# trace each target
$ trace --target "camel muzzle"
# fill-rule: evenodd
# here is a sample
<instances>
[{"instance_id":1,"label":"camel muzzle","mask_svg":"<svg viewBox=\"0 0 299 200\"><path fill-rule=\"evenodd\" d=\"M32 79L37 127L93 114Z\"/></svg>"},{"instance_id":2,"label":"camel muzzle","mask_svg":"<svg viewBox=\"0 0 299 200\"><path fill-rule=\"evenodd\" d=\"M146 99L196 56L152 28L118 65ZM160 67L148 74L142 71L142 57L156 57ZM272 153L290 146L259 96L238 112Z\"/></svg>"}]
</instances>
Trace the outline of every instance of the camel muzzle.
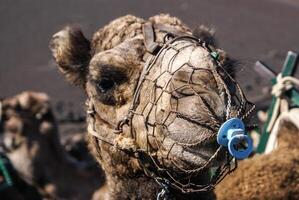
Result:
<instances>
[{"instance_id":1,"label":"camel muzzle","mask_svg":"<svg viewBox=\"0 0 299 200\"><path fill-rule=\"evenodd\" d=\"M237 159L242 159L248 156L252 150L252 144L250 139L245 133L246 126L242 122L254 111L254 105L246 99L240 87L230 75L226 71L218 59L219 55L215 49L196 37L182 33L168 26L145 23L143 27L144 42L147 52L145 65L139 79L133 98L131 106L125 118L119 122L114 133L119 134L123 132L123 126L128 126L130 131L130 138L137 141L139 137L135 128L136 121L142 121L147 139L147 143L145 148L138 148L135 150L125 150L125 152L137 159L144 172L144 174L156 180L162 189L157 198L167 197L168 191L174 189L183 193L206 192L212 190L226 175L234 170L237 166ZM202 94L194 89L194 84L191 76L183 84L178 87L174 84L174 76L181 71L188 71L192 75L195 72L202 71L211 74L216 83L218 90L223 92L223 98L225 102L223 106L223 118L216 114L206 101ZM200 145L204 142L212 139L216 141L218 131L221 137L225 134L226 140L220 142L213 155L208 158L202 166L191 166L186 168L180 164L174 159L175 155L183 155L181 159L192 159L193 154L186 152L184 149L192 148ZM178 141L170 137L171 133L170 128L172 123L179 118L194 126L203 127L211 133L209 137L202 140L189 142L187 141ZM158 107L162 100L174 105L181 99L187 96L192 96L197 97L203 114L194 118L183 113L183 109L176 107L166 109ZM203 60L207 60L210 66L194 66L192 63L191 54L198 48L204 49ZM155 41L155 29L165 32L164 41L161 43ZM241 124L233 134L229 133L234 128L226 124L232 119L236 119ZM99 138L94 125L90 128L96 137L105 142L115 146L112 141L108 141L104 138ZM236 147L245 137L246 147L240 150ZM151 94L149 99L145 100L140 97L145 91ZM88 113L94 120L95 111L91 108ZM186 61L182 62L177 61L181 53ZM209 179L205 181L199 180L205 174ZM157 137L157 130L165 134L163 136ZM217 166L213 165L214 162L221 163ZM220 156L224 162L218 162ZM182 89L189 88L187 93ZM147 87L145 87L145 82L147 82ZM221 110L216 112L221 114ZM163 154L163 160L160 159Z\"/></svg>"}]
</instances>

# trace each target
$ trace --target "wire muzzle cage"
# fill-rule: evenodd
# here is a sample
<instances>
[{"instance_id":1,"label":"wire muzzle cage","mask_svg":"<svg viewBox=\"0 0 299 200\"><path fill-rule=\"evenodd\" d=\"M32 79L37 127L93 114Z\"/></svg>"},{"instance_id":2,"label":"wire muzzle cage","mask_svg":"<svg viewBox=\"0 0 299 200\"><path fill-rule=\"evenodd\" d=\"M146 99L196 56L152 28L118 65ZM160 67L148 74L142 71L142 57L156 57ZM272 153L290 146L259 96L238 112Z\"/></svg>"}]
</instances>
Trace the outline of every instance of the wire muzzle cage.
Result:
<instances>
[{"instance_id":1,"label":"wire muzzle cage","mask_svg":"<svg viewBox=\"0 0 299 200\"><path fill-rule=\"evenodd\" d=\"M171 34L166 34L164 42L155 53L149 56L146 62L136 87L132 103L127 116L121 121L118 124L116 132L121 133L124 125L129 126L130 135L139 145L143 140L143 144L133 154L138 160L140 165L146 175L154 179L161 185L166 185L183 193L201 192L210 191L229 173L237 167L237 161L223 147L218 145L213 155L209 157L203 165L198 166L194 164L186 162L182 162L183 157L179 159L174 156L180 150L188 149L200 146L206 141L216 140L217 133L222 123L233 117L237 117L244 120L251 114L255 106L246 99L240 87L230 75L226 71L216 56L214 50L199 39L192 36L179 36L175 37ZM203 94L196 89L194 81L194 75L200 73L209 75L216 83L218 96L223 102L223 114L219 115L207 100ZM180 141L172 138L172 131L169 130L176 119L181 119L192 125L209 132L209 136L194 142L184 140ZM186 97L195 98L200 104L200 108L204 117L194 117L183 112L183 109L178 109L179 101ZM201 57L209 66L205 66L199 67L192 64L194 57L192 54L197 52L200 47ZM183 80L176 80L177 73L186 72ZM206 91L211 90L211 88L201 82L201 86Z\"/></svg>"}]
</instances>

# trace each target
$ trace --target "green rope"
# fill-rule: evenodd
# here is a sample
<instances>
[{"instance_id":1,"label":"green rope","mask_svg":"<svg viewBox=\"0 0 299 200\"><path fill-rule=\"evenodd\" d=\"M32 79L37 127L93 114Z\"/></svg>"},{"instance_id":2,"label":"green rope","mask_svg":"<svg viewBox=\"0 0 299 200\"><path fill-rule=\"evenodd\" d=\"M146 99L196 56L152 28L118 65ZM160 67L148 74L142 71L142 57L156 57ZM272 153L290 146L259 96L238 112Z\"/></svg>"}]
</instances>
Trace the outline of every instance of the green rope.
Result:
<instances>
[{"instance_id":1,"label":"green rope","mask_svg":"<svg viewBox=\"0 0 299 200\"><path fill-rule=\"evenodd\" d=\"M4 158L0 157L0 169L3 175L5 180L5 184L0 187L0 190L5 189L5 188L13 185L13 182L9 173L6 166L5 165L7 162Z\"/></svg>"}]
</instances>

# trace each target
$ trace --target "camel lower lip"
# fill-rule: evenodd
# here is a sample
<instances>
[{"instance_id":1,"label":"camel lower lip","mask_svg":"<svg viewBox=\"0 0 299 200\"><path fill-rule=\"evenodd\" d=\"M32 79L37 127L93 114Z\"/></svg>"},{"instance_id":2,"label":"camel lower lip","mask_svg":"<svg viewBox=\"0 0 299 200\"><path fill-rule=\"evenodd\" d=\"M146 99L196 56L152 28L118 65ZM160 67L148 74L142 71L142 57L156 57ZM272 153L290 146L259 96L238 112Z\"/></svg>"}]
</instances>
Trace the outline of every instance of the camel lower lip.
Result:
<instances>
[{"instance_id":1,"label":"camel lower lip","mask_svg":"<svg viewBox=\"0 0 299 200\"><path fill-rule=\"evenodd\" d=\"M213 141L205 143L205 144L199 147L186 147L179 145L174 145L174 146L171 150L170 154L177 158L176 160L180 160L184 166L194 166L194 167L198 166L198 167L202 166L208 162L215 153L216 151L219 146L213 139Z\"/></svg>"}]
</instances>

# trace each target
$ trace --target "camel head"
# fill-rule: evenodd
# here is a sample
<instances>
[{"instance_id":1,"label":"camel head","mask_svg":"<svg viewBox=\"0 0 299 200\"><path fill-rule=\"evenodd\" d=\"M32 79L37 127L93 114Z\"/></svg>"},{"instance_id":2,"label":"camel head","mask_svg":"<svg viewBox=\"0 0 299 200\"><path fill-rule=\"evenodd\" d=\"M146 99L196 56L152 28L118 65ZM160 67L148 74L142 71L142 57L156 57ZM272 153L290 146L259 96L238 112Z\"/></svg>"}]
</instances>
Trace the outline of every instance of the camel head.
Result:
<instances>
[{"instance_id":1,"label":"camel head","mask_svg":"<svg viewBox=\"0 0 299 200\"><path fill-rule=\"evenodd\" d=\"M99 178L98 174L91 168L87 169L83 168L87 163L78 161L68 155L60 143L57 124L50 105L50 98L44 93L26 91L10 98L6 98L0 102L1 108L0 132L1 142L0 146L1 150L9 159L22 180L31 186L35 186L44 197L50 197L54 199L61 197L65 197L70 198L73 194L78 199L85 199L89 197L97 186L91 177Z\"/></svg>"},{"instance_id":2,"label":"camel head","mask_svg":"<svg viewBox=\"0 0 299 200\"><path fill-rule=\"evenodd\" d=\"M10 98L4 99L1 103L1 132L2 142L1 146L13 165L24 180L31 184L37 184L45 186L48 182L48 178L46 173L49 160L58 160L54 157L59 155L56 147L59 142L58 139L58 133L56 123L50 108L49 99L47 95L43 93L31 92L25 92Z\"/></svg>"},{"instance_id":3,"label":"camel head","mask_svg":"<svg viewBox=\"0 0 299 200\"><path fill-rule=\"evenodd\" d=\"M167 15L158 15L145 20L132 16L127 16L116 19L95 33L91 41L87 40L78 28L69 26L54 34L50 43L50 47L59 69L68 81L83 88L87 96L88 130L92 138L90 143L106 174L109 183L109 177L141 173L156 179L170 181L173 186L185 192L206 190L204 186L218 178L212 177L204 178L213 168L215 174L219 174L227 160L232 159L227 157L226 152L216 143L216 133L223 122L232 117L246 118L250 107L237 83L232 78L232 63L223 50L216 49L212 31L202 26L194 33L178 19Z\"/></svg>"}]
</instances>

